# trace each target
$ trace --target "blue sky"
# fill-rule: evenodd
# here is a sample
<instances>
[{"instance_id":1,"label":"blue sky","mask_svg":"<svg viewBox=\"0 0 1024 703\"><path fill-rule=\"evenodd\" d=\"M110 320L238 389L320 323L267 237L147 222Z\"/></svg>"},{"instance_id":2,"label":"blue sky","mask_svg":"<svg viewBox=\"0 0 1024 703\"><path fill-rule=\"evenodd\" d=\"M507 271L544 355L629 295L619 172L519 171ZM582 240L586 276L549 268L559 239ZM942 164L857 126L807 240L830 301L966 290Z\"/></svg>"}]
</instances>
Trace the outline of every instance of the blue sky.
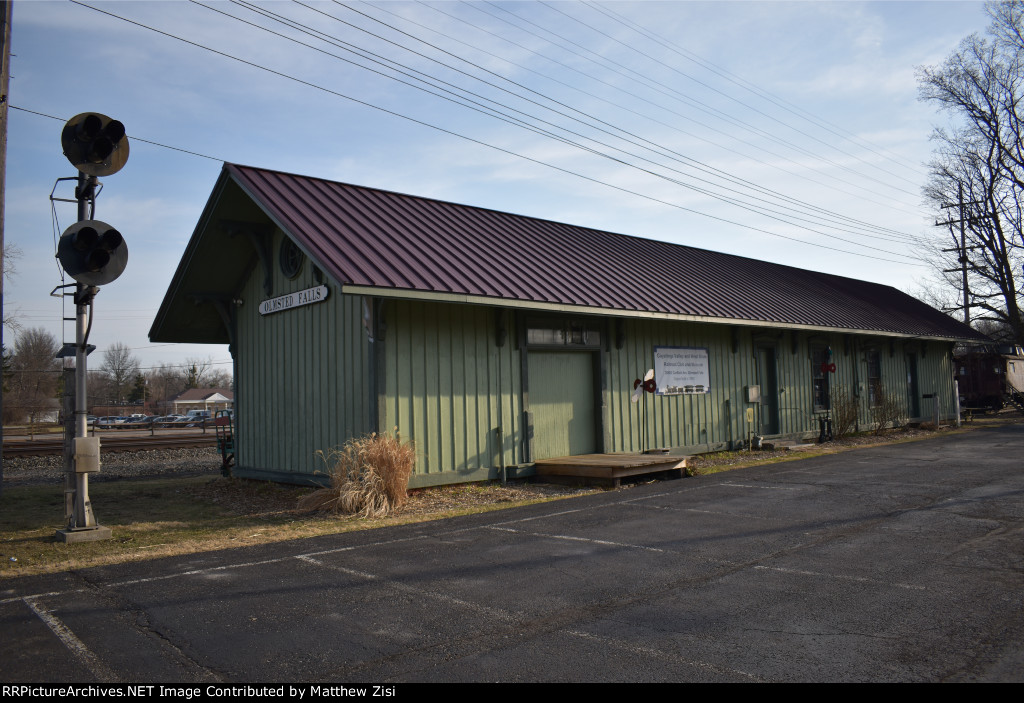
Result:
<instances>
[{"instance_id":1,"label":"blue sky","mask_svg":"<svg viewBox=\"0 0 1024 703\"><path fill-rule=\"evenodd\" d=\"M75 175L59 148L63 121L90 110L122 120L131 140L131 156L123 171L104 179L96 216L120 229L131 251L126 273L99 293L91 340L101 351L115 341L130 345L145 367L207 357L228 369L225 346L150 345L146 334L224 161L345 181L685 244L885 283L912 292L929 274L911 237L943 237L919 195L931 149L929 133L946 118L918 101L914 67L941 62L968 33L983 31L989 22L979 2L507 2L239 3L191 2L17 2L14 13L8 161L5 239L22 250L16 279L5 286L5 303L28 326L40 326L73 340L73 325L62 326L61 302L48 294L60 282L53 239L76 219L73 204L48 202L56 179ZM338 59L343 56L395 77L394 69L371 64L365 51L401 64L414 75L462 88L461 98L490 106L487 115ZM495 110L562 137L556 139L493 117ZM308 48L241 22L257 23L321 49ZM299 22L316 36L274 22L266 12ZM203 155L199 156L149 144L142 139ZM55 194L73 197L67 183ZM360 60L341 46L364 52Z\"/></svg>"}]
</instances>

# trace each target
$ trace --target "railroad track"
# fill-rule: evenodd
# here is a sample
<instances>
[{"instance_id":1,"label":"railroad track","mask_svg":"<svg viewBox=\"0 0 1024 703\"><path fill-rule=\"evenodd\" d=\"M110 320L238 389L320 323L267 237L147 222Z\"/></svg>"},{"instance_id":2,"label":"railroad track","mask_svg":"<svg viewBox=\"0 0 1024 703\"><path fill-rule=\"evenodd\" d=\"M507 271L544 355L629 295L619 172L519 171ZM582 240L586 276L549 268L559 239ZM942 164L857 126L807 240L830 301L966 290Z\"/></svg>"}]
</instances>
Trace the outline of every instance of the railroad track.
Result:
<instances>
[{"instance_id":1,"label":"railroad track","mask_svg":"<svg viewBox=\"0 0 1024 703\"><path fill-rule=\"evenodd\" d=\"M162 436L142 437L114 437L107 435L101 435L102 452L119 452L145 450L185 448L216 445L216 434L212 433L173 437ZM3 441L3 456L37 456L62 454L64 450L63 437L57 437L53 439L14 441Z\"/></svg>"}]
</instances>

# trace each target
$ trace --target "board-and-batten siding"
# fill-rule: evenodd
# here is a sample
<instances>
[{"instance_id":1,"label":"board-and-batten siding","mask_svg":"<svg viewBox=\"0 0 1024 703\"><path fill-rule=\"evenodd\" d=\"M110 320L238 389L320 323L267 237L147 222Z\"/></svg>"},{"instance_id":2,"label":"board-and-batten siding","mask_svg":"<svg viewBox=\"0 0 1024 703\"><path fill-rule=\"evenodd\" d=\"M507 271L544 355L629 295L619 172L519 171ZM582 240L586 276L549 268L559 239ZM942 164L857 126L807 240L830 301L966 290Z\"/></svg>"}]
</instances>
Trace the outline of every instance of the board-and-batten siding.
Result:
<instances>
[{"instance_id":1,"label":"board-and-batten siding","mask_svg":"<svg viewBox=\"0 0 1024 703\"><path fill-rule=\"evenodd\" d=\"M777 375L779 435L809 436L817 433L817 416L812 409L811 353L814 348L831 345L837 369L831 382L857 392L861 430L872 427L867 390L867 349L878 348L885 391L906 398L906 352L917 354L920 393L939 393L943 417L951 411L950 345L848 335L739 328L723 325L623 319L624 344L617 349L613 319L601 349L603 374L596 398L602 398L605 452L640 451L643 405L630 403L633 381L654 365L654 346L707 347L712 392L689 396L647 396L647 446L693 452L735 447L758 429L746 423L746 386L758 384L757 347L773 348ZM521 359L513 313L491 307L390 299L382 307L383 334L379 373L380 430L397 432L416 446L417 463L411 487L498 478L503 464L516 476L515 467L526 462ZM323 468L315 453L370 431L369 349L362 323L362 298L341 295L331 281L328 301L260 317L257 307L263 298L262 270L257 267L244 289L245 304L239 311L239 354L246 355L239 380L239 425L255 429L239 436L238 466L264 474L277 472L312 473ZM316 286L309 261L295 280L286 280L275 265L273 296ZM497 346L498 316L504 316L505 342ZM921 400L921 417L931 417L932 401Z\"/></svg>"},{"instance_id":2,"label":"board-and-batten siding","mask_svg":"<svg viewBox=\"0 0 1024 703\"><path fill-rule=\"evenodd\" d=\"M510 466L521 463L521 377L519 353L515 348L514 329L509 321L507 338L500 348L496 343L497 309L485 307L392 300L385 303L383 317L386 327L384 342L383 397L385 431L397 428L402 437L414 441L418 463L410 485L417 486L497 478L501 465Z\"/></svg>"},{"instance_id":3,"label":"board-and-batten siding","mask_svg":"<svg viewBox=\"0 0 1024 703\"><path fill-rule=\"evenodd\" d=\"M759 385L756 356L758 346L774 348L777 378L779 435L810 435L818 433L818 414L813 412L812 350L831 345L837 369L830 379L833 387L854 393L858 403L858 426L862 431L873 427L867 384L867 349L879 350L883 389L907 406L907 352L917 355L919 394L937 394L942 418L952 414L951 343L878 339L861 335L823 334L810 332L733 330L727 326L628 320L624 322L625 341L621 349L611 348L607 362L605 444L607 451L629 452L642 450L643 401L635 404L630 401L634 381L654 366L654 346L702 347L708 350L711 393L685 396L647 396L646 428L648 448L682 448L690 452L732 448L757 430L756 405L746 403L746 386ZM931 419L935 400L919 400L921 414L916 419ZM746 408L755 407L755 426L746 423Z\"/></svg>"},{"instance_id":4,"label":"board-and-batten siding","mask_svg":"<svg viewBox=\"0 0 1024 703\"><path fill-rule=\"evenodd\" d=\"M746 386L759 384L756 359L757 347L773 348L777 374L779 435L812 436L818 432L817 414L812 409L812 350L831 344L837 369L831 383L857 392L860 430L873 427L867 392L867 348L879 349L884 389L902 400L906 397L906 351L917 352L921 393L938 393L944 418L951 409L950 344L931 342L922 358L923 342L897 340L891 348L889 340L864 336L771 330L734 329L726 325L623 320L624 343L621 349L609 340L601 346L605 369L601 384L605 451L640 451L643 405L630 403L633 381L654 365L654 346L707 347L712 392L694 396L647 396L647 446L672 448L691 452L733 448L758 429L746 422ZM503 461L507 468L525 461L520 351L516 349L511 312L507 313L508 337L503 346L497 347L495 336L497 310L489 307L388 300L386 308L385 423L416 443L418 462L412 486L496 478ZM931 417L931 401L922 400L922 417ZM614 336L614 321L607 334Z\"/></svg>"},{"instance_id":5,"label":"board-and-batten siding","mask_svg":"<svg viewBox=\"0 0 1024 703\"><path fill-rule=\"evenodd\" d=\"M654 368L654 346L707 348L711 391L705 394L670 396L646 395L646 447L686 447L692 450L711 450L746 436L744 386L756 383L756 371L748 333L738 352L733 354L732 331L725 326L634 320L626 320L624 343L621 349L610 346L606 389L608 414L605 425L605 441L608 451L630 452L641 451L645 400L631 403L634 380L642 377L648 369Z\"/></svg>"},{"instance_id":6,"label":"board-and-batten siding","mask_svg":"<svg viewBox=\"0 0 1024 703\"><path fill-rule=\"evenodd\" d=\"M362 324L362 302L360 297L342 295L338 285L324 277L329 293L326 301L261 316L258 307L265 298L263 266L255 265L245 285L237 313L239 375L236 381L238 387L236 461L238 475L266 476L312 474L326 468L315 452L339 446L349 439L370 432L368 344ZM282 233L275 232L270 250L273 256L272 297L321 285L314 275L314 267L307 257L297 278L288 280L281 272L277 262Z\"/></svg>"}]
</instances>

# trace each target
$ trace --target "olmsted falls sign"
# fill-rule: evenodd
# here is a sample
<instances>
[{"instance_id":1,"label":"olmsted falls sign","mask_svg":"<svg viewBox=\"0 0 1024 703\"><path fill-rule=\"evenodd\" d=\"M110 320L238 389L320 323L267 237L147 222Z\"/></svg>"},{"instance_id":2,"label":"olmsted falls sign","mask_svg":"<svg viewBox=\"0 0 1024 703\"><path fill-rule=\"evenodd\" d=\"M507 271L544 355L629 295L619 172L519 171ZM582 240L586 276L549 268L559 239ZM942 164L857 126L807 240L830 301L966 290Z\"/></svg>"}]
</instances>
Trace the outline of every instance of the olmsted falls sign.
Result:
<instances>
[{"instance_id":1,"label":"olmsted falls sign","mask_svg":"<svg viewBox=\"0 0 1024 703\"><path fill-rule=\"evenodd\" d=\"M297 307L325 301L328 296L328 288L325 284L315 287L290 293L270 299L262 301L259 306L260 315L265 315Z\"/></svg>"}]
</instances>

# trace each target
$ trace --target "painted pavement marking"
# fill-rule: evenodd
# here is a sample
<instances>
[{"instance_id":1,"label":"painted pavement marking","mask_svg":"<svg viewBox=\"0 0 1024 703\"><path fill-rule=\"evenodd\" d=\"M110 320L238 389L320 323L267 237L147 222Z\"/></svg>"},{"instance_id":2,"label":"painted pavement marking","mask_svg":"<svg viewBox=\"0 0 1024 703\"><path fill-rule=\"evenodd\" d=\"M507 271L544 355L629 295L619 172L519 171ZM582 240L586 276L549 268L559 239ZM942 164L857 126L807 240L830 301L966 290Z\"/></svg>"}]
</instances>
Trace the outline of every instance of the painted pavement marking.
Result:
<instances>
[{"instance_id":1,"label":"painted pavement marking","mask_svg":"<svg viewBox=\"0 0 1024 703\"><path fill-rule=\"evenodd\" d=\"M929 589L925 586L895 582L889 582L863 577L841 575L778 567L773 567L761 565L756 565L752 568L759 570L767 570L790 574L857 582L875 584L890 587L912 590L925 591Z\"/></svg>"},{"instance_id":2,"label":"painted pavement marking","mask_svg":"<svg viewBox=\"0 0 1024 703\"><path fill-rule=\"evenodd\" d=\"M715 485L730 487L751 488L774 490L799 491L808 490L804 487L763 485L755 484L743 484L728 482L723 482Z\"/></svg>"},{"instance_id":3,"label":"painted pavement marking","mask_svg":"<svg viewBox=\"0 0 1024 703\"><path fill-rule=\"evenodd\" d=\"M688 659L660 650L636 645L628 642L577 631L566 631L566 634L581 638L595 641L643 656L669 660L695 668L708 670L721 674L736 676L755 682L767 682L767 680L745 672L700 661Z\"/></svg>"},{"instance_id":4,"label":"painted pavement marking","mask_svg":"<svg viewBox=\"0 0 1024 703\"><path fill-rule=\"evenodd\" d=\"M596 544L604 546L623 547L663 553L666 550L640 545L614 542L589 538L573 536L531 532L493 525L488 525L486 529L508 532L543 538L552 539L584 542Z\"/></svg>"},{"instance_id":5,"label":"painted pavement marking","mask_svg":"<svg viewBox=\"0 0 1024 703\"><path fill-rule=\"evenodd\" d=\"M320 567L348 574L371 581L381 582L390 587L420 596L426 596L453 605L469 609L483 615L496 618L505 622L514 624L522 621L522 617L513 614L503 610L480 605L431 590L415 587L390 578L385 578L378 575L324 562L306 555L302 555L297 558Z\"/></svg>"},{"instance_id":6,"label":"painted pavement marking","mask_svg":"<svg viewBox=\"0 0 1024 703\"><path fill-rule=\"evenodd\" d=\"M38 597L24 597L23 601L48 627L86 669L94 673L101 682L118 682L120 678L110 669L58 618L36 601Z\"/></svg>"},{"instance_id":7,"label":"painted pavement marking","mask_svg":"<svg viewBox=\"0 0 1024 703\"><path fill-rule=\"evenodd\" d=\"M419 588L370 573L326 563L311 557L303 555L297 558L323 568L327 568L371 581L381 582L391 587L420 596L424 596L439 600L458 607L467 608L480 614L498 619L509 624L523 624L526 620L526 616L500 609L484 606L433 591ZM695 668L754 681L764 680L748 673L705 662L684 658L662 651L637 645L633 643L574 630L566 630L562 633L570 636L598 642L645 657L655 657ZM555 629L551 634L559 632Z\"/></svg>"}]
</instances>

